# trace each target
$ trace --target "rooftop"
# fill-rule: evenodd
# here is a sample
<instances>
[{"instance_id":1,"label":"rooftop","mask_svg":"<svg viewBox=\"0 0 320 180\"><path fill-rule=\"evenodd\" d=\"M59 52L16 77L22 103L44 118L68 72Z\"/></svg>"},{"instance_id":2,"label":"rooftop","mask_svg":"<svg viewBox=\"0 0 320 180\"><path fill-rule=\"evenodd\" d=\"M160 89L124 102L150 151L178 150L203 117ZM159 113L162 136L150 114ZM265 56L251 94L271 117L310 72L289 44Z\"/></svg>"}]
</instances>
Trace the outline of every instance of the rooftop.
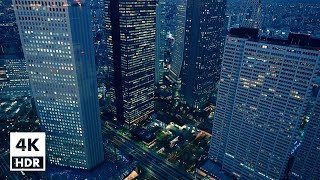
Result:
<instances>
[{"instance_id":1,"label":"rooftop","mask_svg":"<svg viewBox=\"0 0 320 180\"><path fill-rule=\"evenodd\" d=\"M311 35L309 34L294 33L290 33L287 39L283 39L259 36L259 31L258 29L246 28L232 28L230 31L229 36L233 37L246 38L251 41L260 42L264 42L270 44L280 45L285 46L296 47L300 48L305 49L320 51L320 39L318 38L311 37Z\"/></svg>"},{"instance_id":2,"label":"rooftop","mask_svg":"<svg viewBox=\"0 0 320 180\"><path fill-rule=\"evenodd\" d=\"M230 180L235 179L223 172L221 168L218 164L216 164L210 160L208 160L200 167L199 168L200 170L206 173L206 174L216 178L226 180Z\"/></svg>"},{"instance_id":3,"label":"rooftop","mask_svg":"<svg viewBox=\"0 0 320 180\"><path fill-rule=\"evenodd\" d=\"M133 136L147 143L149 143L153 141L156 137L154 134L147 130L143 128L139 127L138 127L130 131L130 132L132 135Z\"/></svg>"}]
</instances>

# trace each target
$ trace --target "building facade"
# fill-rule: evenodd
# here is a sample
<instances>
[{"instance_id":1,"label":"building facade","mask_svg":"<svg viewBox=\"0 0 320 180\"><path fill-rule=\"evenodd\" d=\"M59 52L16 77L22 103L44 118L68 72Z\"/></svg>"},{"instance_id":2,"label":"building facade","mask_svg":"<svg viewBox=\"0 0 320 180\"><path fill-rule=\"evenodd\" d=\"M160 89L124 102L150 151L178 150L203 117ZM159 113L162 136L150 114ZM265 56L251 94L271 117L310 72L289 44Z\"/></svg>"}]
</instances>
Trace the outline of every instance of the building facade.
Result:
<instances>
[{"instance_id":1,"label":"building facade","mask_svg":"<svg viewBox=\"0 0 320 180\"><path fill-rule=\"evenodd\" d=\"M316 77L319 72L320 54L314 47L317 43L308 36L298 35L293 34L286 40L259 38L257 29L249 29L242 28L231 30L230 35L226 37L221 76L221 80L218 95L217 107L213 123L213 133L208 158L222 165L222 169L238 178L249 179L283 179L287 174L293 150L301 136L301 128ZM303 42L302 39L310 39Z\"/></svg>"},{"instance_id":2,"label":"building facade","mask_svg":"<svg viewBox=\"0 0 320 180\"><path fill-rule=\"evenodd\" d=\"M291 179L319 179L320 177L320 127L320 92L318 94L317 99L313 107L314 107L313 112L308 122L307 126L304 132L304 137L300 147L301 148L297 150L297 154L294 158L293 165L291 171L289 175ZM319 87L317 91L319 92Z\"/></svg>"},{"instance_id":3,"label":"building facade","mask_svg":"<svg viewBox=\"0 0 320 180\"><path fill-rule=\"evenodd\" d=\"M183 61L184 47L185 32L186 16L187 4L187 0L177 0L177 4L176 6L177 8L176 25L174 40L174 48L171 65L170 64L169 75L170 79L174 81L175 82L179 81L180 77L180 74Z\"/></svg>"},{"instance_id":4,"label":"building facade","mask_svg":"<svg viewBox=\"0 0 320 180\"><path fill-rule=\"evenodd\" d=\"M155 78L156 30L156 1L152 0L143 0L139 1L133 0L106 0L105 3L106 6L105 11L107 37L108 59L109 63L108 72L108 88L111 95L111 102L112 110L116 113L117 121L130 125L138 122L144 119L153 111L154 103Z\"/></svg>"},{"instance_id":5,"label":"building facade","mask_svg":"<svg viewBox=\"0 0 320 180\"><path fill-rule=\"evenodd\" d=\"M251 28L261 29L262 27L262 4L261 0L246 0L242 2L240 15L239 16L240 23L240 27Z\"/></svg>"},{"instance_id":6,"label":"building facade","mask_svg":"<svg viewBox=\"0 0 320 180\"><path fill-rule=\"evenodd\" d=\"M224 22L226 1L222 0L187 0L187 6L183 46L182 47L183 54L182 58L177 59L177 61L182 62L180 67L181 69L181 96L188 105L196 108L200 108L208 102L214 91L216 84L219 79L221 60L221 50L223 47L223 43L222 35Z\"/></svg>"},{"instance_id":7,"label":"building facade","mask_svg":"<svg viewBox=\"0 0 320 180\"><path fill-rule=\"evenodd\" d=\"M26 61L23 59L0 59L0 96L27 96L31 95L31 90L29 82L29 77L26 68Z\"/></svg>"},{"instance_id":8,"label":"building facade","mask_svg":"<svg viewBox=\"0 0 320 180\"><path fill-rule=\"evenodd\" d=\"M56 165L82 169L91 169L101 163L104 159L101 128L97 95L96 71L91 29L90 10L89 4L84 1L67 1L63 0L51 1L38 1L18 0L13 2L18 26L25 58L27 63L27 68L29 75L32 92L36 105L37 111L46 134L47 159L50 163Z\"/></svg>"},{"instance_id":9,"label":"building facade","mask_svg":"<svg viewBox=\"0 0 320 180\"><path fill-rule=\"evenodd\" d=\"M167 9L166 1L164 0L157 0L156 15L156 53L155 72L155 83L158 84L162 84L163 82L165 57L166 45L166 34L167 36L166 27L166 19L165 17Z\"/></svg>"}]
</instances>

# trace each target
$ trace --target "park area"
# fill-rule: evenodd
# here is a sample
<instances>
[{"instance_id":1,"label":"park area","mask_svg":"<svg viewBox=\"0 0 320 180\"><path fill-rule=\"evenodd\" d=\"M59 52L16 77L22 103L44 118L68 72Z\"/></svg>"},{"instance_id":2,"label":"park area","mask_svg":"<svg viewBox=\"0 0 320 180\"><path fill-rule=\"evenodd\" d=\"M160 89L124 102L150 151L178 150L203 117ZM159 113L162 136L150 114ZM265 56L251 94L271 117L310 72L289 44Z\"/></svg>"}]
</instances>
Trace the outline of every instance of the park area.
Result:
<instances>
[{"instance_id":1,"label":"park area","mask_svg":"<svg viewBox=\"0 0 320 180\"><path fill-rule=\"evenodd\" d=\"M156 139L155 143L149 146L150 149L177 166L182 169L189 172L194 172L196 165L202 162L206 159L209 148L208 144L210 140L211 136L210 134L204 131L198 130L188 127L182 128L173 124L171 124L164 129L160 129L155 133Z\"/></svg>"}]
</instances>

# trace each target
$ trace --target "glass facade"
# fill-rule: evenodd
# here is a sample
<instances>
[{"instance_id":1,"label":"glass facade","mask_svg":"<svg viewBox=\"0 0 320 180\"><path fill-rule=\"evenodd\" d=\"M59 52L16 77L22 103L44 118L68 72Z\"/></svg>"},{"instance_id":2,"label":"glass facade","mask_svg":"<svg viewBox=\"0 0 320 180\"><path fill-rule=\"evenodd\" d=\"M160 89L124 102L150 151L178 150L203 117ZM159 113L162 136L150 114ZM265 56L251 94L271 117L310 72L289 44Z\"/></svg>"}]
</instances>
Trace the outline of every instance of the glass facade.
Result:
<instances>
[{"instance_id":1,"label":"glass facade","mask_svg":"<svg viewBox=\"0 0 320 180\"><path fill-rule=\"evenodd\" d=\"M164 69L164 62L166 46L166 21L165 17L167 9L166 2L165 0L157 0L156 15L156 54L155 73L155 83L157 84L161 84L163 83Z\"/></svg>"},{"instance_id":2,"label":"glass facade","mask_svg":"<svg viewBox=\"0 0 320 180\"><path fill-rule=\"evenodd\" d=\"M32 93L35 101L38 114L46 133L47 151L47 156L50 163L57 165L83 169L90 169L101 163L104 159L102 144L101 124L98 109L99 111L97 92L96 71L93 48L89 5L82 1L68 1L64 0L50 1L41 1L17 0L13 2L18 26L32 89Z\"/></svg>"},{"instance_id":3,"label":"glass facade","mask_svg":"<svg viewBox=\"0 0 320 180\"><path fill-rule=\"evenodd\" d=\"M187 0L177 0L177 13L176 22L177 26L175 32L174 51L172 59L172 61L169 72L169 77L175 82L179 81L181 69L183 61L184 47L185 32L186 16L187 4Z\"/></svg>"},{"instance_id":4,"label":"glass facade","mask_svg":"<svg viewBox=\"0 0 320 180\"><path fill-rule=\"evenodd\" d=\"M183 59L173 59L182 62L181 77L181 95L183 99L188 105L196 108L200 108L207 103L211 96L219 79L221 60L221 50L223 47L223 43L222 34L224 21L226 1L222 0L188 0L187 3L184 43L183 50Z\"/></svg>"},{"instance_id":5,"label":"glass facade","mask_svg":"<svg viewBox=\"0 0 320 180\"><path fill-rule=\"evenodd\" d=\"M108 79L108 88L110 92L112 101L111 103L113 111L116 112L118 121L122 123L130 124L138 122L142 120L153 111L154 103L155 78L156 26L156 1L152 0L106 0L105 3L107 39L109 68Z\"/></svg>"}]
</instances>

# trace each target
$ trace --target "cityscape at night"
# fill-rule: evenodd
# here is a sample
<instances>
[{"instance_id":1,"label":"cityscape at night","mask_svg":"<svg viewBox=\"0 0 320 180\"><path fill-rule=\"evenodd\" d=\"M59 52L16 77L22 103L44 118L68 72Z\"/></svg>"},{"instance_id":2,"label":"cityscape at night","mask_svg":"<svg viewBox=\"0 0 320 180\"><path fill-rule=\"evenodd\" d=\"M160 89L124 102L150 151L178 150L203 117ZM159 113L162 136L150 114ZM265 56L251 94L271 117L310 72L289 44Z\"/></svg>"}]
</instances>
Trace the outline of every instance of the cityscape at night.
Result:
<instances>
[{"instance_id":1,"label":"cityscape at night","mask_svg":"<svg viewBox=\"0 0 320 180\"><path fill-rule=\"evenodd\" d=\"M320 0L75 0L0 0L0 180L107 180L234 180L320 180Z\"/></svg>"}]
</instances>

